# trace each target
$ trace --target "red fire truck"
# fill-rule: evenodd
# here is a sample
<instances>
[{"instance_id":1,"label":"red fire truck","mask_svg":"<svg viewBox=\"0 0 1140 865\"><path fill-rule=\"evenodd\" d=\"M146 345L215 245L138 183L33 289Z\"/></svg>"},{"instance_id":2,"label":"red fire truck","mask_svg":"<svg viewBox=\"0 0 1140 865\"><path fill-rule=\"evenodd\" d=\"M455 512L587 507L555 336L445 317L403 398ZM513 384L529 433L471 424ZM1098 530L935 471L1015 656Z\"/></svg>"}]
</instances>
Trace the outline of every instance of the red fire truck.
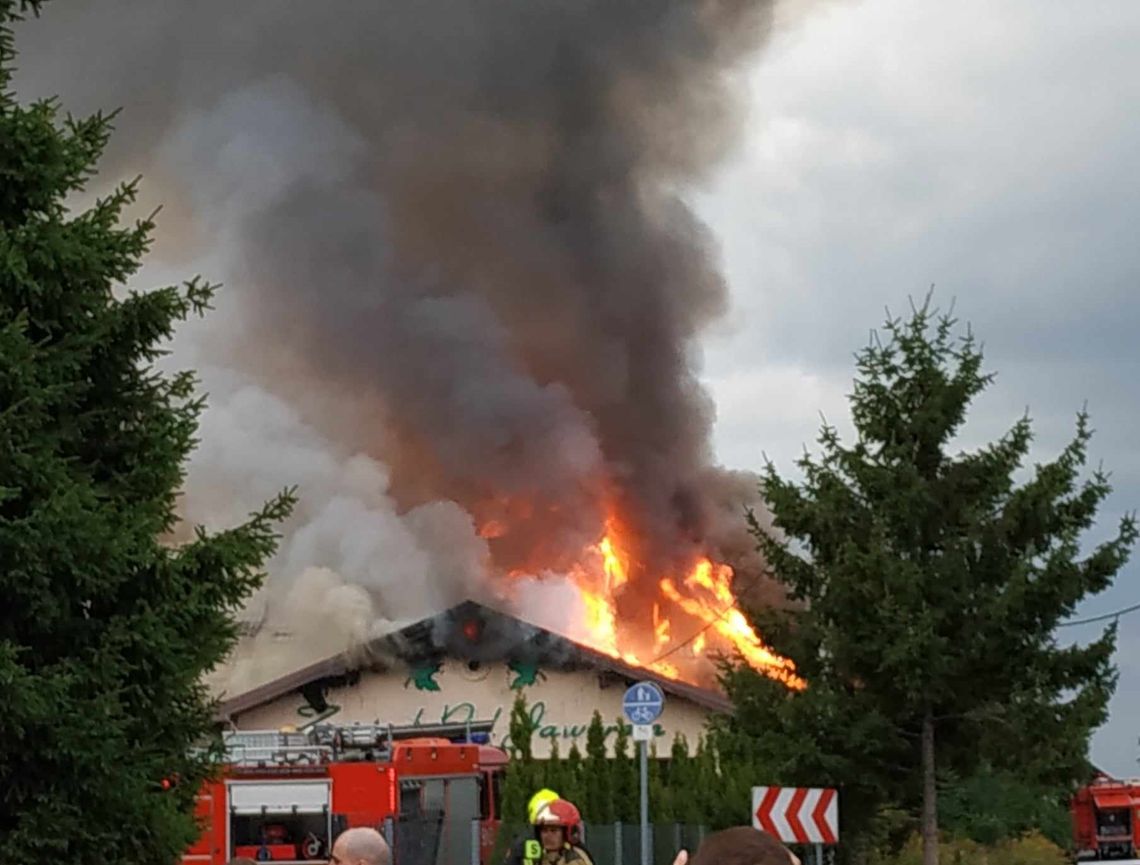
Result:
<instances>
[{"instance_id":1,"label":"red fire truck","mask_svg":"<svg viewBox=\"0 0 1140 865\"><path fill-rule=\"evenodd\" d=\"M1078 862L1111 862L1115 865L1140 865L1140 780L1121 781L1100 775L1092 784L1078 790L1071 802L1071 809Z\"/></svg>"},{"instance_id":2,"label":"red fire truck","mask_svg":"<svg viewBox=\"0 0 1140 865\"><path fill-rule=\"evenodd\" d=\"M204 786L197 799L197 814L204 827L202 837L183 855L183 865L224 865L236 855L277 863L326 862L333 839L347 827L370 826L384 832L394 853L394 865L448 865L489 861L499 822L499 785L508 760L506 753L488 744L492 722L477 723L403 726L322 724L300 732L289 730L231 732L224 737L226 749L222 772Z\"/></svg>"}]
</instances>

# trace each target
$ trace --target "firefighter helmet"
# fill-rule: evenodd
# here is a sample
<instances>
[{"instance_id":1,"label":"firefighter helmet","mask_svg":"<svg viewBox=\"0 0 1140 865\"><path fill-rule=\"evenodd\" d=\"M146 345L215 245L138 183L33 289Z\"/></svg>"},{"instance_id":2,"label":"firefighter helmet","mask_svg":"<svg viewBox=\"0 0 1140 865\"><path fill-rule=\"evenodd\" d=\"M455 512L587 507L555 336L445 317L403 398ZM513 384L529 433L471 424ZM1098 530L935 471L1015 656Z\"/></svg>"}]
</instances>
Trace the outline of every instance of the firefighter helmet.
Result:
<instances>
[{"instance_id":1,"label":"firefighter helmet","mask_svg":"<svg viewBox=\"0 0 1140 865\"><path fill-rule=\"evenodd\" d=\"M538 812L543 806L560 798L558 794L552 790L544 788L533 795L529 801L527 806L528 820L531 824L535 824Z\"/></svg>"},{"instance_id":2,"label":"firefighter helmet","mask_svg":"<svg viewBox=\"0 0 1140 865\"><path fill-rule=\"evenodd\" d=\"M578 808L570 802L562 799L557 799L547 803L539 808L534 821L536 830L540 831L543 826L556 826L564 828L566 833L566 840L571 843L577 843L579 838L582 819Z\"/></svg>"}]
</instances>

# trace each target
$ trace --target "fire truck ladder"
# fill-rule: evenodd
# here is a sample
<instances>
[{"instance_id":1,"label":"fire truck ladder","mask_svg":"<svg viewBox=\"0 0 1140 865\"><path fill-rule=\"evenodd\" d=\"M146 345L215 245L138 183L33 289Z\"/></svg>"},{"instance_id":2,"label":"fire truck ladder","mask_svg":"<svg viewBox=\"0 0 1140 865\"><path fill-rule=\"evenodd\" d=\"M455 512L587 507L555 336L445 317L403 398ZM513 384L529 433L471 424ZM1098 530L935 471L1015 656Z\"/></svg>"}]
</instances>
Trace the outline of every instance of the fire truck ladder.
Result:
<instances>
[{"instance_id":1,"label":"fire truck ladder","mask_svg":"<svg viewBox=\"0 0 1140 865\"><path fill-rule=\"evenodd\" d=\"M401 725L381 724L361 724L343 725L323 724L312 727L309 734L313 743L332 750L334 757L352 752L366 752L374 758L384 759L390 755L393 745L401 741L420 738L442 738L460 744L487 742L494 725L494 720L449 723Z\"/></svg>"},{"instance_id":2,"label":"fire truck ladder","mask_svg":"<svg viewBox=\"0 0 1140 865\"><path fill-rule=\"evenodd\" d=\"M341 759L388 759L394 743L419 738L444 738L460 744L477 742L476 736L487 742L495 720L421 725L361 724L342 725L320 724L306 731L278 730L233 731L224 735L225 762L240 767L314 766Z\"/></svg>"},{"instance_id":3,"label":"fire truck ladder","mask_svg":"<svg viewBox=\"0 0 1140 865\"><path fill-rule=\"evenodd\" d=\"M223 736L224 762L243 768L292 766L299 767L320 765L329 761L334 756L331 748L313 742L308 734L284 730L231 731Z\"/></svg>"}]
</instances>

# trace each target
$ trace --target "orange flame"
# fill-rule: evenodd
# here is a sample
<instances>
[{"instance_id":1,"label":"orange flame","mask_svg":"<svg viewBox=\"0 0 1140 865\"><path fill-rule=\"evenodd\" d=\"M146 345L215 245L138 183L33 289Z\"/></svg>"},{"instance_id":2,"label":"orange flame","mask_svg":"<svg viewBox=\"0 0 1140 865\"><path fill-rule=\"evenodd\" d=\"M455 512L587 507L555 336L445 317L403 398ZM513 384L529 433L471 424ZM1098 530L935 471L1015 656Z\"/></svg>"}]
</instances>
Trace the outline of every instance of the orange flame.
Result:
<instances>
[{"instance_id":1,"label":"orange flame","mask_svg":"<svg viewBox=\"0 0 1140 865\"><path fill-rule=\"evenodd\" d=\"M616 599L620 590L629 583L630 561L618 539L615 521L608 521L606 535L588 554L596 565L581 564L570 573L585 606L583 626L591 646L598 651L671 678L681 678L681 668L669 658L703 661L707 648L730 654L734 651L759 672L794 690L804 690L808 684L797 674L794 662L775 653L757 634L738 607L731 587L732 568L701 557L678 585L670 575L659 579L660 598L652 607L653 636L619 633ZM677 618L689 620L674 625ZM680 654L686 644L690 650Z\"/></svg>"},{"instance_id":2,"label":"orange flame","mask_svg":"<svg viewBox=\"0 0 1140 865\"><path fill-rule=\"evenodd\" d=\"M478 530L478 534L481 538L488 539L492 539L501 537L507 534L508 530L507 526L501 521L492 519L484 523Z\"/></svg>"},{"instance_id":3,"label":"orange flame","mask_svg":"<svg viewBox=\"0 0 1140 865\"><path fill-rule=\"evenodd\" d=\"M665 646L669 641L670 622L667 618L663 618L660 613L660 605L656 603L653 606L653 616L654 630L657 647Z\"/></svg>"},{"instance_id":4,"label":"orange flame","mask_svg":"<svg viewBox=\"0 0 1140 865\"><path fill-rule=\"evenodd\" d=\"M618 589L628 581L628 570L627 561L616 552L608 534L602 540L598 548L603 557L606 580L606 587L612 591Z\"/></svg>"}]
</instances>

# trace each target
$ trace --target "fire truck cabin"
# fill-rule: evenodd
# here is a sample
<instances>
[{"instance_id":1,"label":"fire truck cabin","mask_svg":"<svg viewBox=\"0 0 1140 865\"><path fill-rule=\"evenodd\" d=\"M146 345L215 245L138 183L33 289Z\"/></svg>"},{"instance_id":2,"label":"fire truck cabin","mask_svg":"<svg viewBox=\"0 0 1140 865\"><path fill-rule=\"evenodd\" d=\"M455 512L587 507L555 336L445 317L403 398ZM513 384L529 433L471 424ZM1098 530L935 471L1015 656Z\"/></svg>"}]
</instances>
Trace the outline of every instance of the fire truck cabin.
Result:
<instances>
[{"instance_id":1,"label":"fire truck cabin","mask_svg":"<svg viewBox=\"0 0 1140 865\"><path fill-rule=\"evenodd\" d=\"M1093 783L1080 789L1072 799L1071 810L1078 861L1083 863L1098 862L1111 862L1115 865L1140 864L1140 780L1120 781L1102 776Z\"/></svg>"},{"instance_id":2,"label":"fire truck cabin","mask_svg":"<svg viewBox=\"0 0 1140 865\"><path fill-rule=\"evenodd\" d=\"M183 865L223 865L238 856L278 863L326 862L333 839L347 827L368 826L382 831L394 851L394 865L446 865L468 861L488 861L498 825L498 788L508 758L504 752L487 744L490 723L397 727L377 725L319 726L307 731L244 731L227 735L225 763L218 777L205 785L196 802L204 833L183 857Z\"/></svg>"}]
</instances>

